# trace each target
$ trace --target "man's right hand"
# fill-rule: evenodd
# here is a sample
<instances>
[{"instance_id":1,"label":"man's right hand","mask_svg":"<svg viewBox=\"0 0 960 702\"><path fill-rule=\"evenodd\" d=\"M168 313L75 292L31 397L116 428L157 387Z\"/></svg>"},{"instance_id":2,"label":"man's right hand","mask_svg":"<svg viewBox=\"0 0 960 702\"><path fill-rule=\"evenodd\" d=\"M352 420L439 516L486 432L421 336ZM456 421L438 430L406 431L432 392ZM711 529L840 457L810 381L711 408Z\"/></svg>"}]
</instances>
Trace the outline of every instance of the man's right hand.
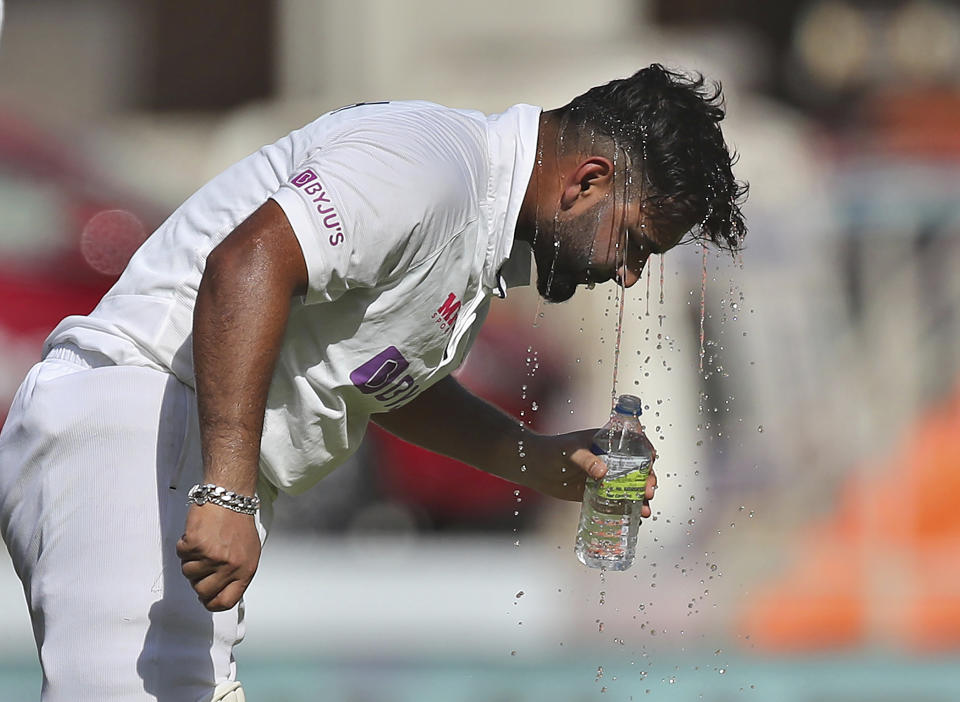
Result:
<instances>
[{"instance_id":1,"label":"man's right hand","mask_svg":"<svg viewBox=\"0 0 960 702\"><path fill-rule=\"evenodd\" d=\"M242 495L252 495L257 485L261 437L267 395L283 339L292 299L307 292L308 272L298 239L278 202L268 199L208 254L197 295L193 321L193 357L203 462L202 482L223 486ZM187 516L185 531L177 546L184 575L190 580L202 603L211 611L228 610L237 604L257 569L261 545L253 517L209 503L191 506Z\"/></svg>"},{"instance_id":2,"label":"man's right hand","mask_svg":"<svg viewBox=\"0 0 960 702\"><path fill-rule=\"evenodd\" d=\"M191 583L201 602L209 611L223 611L231 609L238 603L257 570L262 545L253 517L210 503L190 506L187 517L185 531L175 548L182 562L182 572Z\"/></svg>"}]
</instances>

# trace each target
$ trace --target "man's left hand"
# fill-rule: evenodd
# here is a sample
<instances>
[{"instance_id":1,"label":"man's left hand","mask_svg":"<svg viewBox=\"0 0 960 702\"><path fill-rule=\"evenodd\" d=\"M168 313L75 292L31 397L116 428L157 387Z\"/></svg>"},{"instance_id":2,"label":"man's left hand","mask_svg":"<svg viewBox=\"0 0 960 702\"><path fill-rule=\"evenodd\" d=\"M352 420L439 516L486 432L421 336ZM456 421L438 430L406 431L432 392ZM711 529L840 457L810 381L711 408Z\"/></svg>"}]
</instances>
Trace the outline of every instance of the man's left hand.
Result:
<instances>
[{"instance_id":1,"label":"man's left hand","mask_svg":"<svg viewBox=\"0 0 960 702\"><path fill-rule=\"evenodd\" d=\"M586 478L600 479L606 474L607 468L602 455L594 454L591 448L597 429L588 429L557 435L540 435L531 443L524 465L528 468L516 477L516 481L550 496L572 501L582 501ZM641 510L641 516L646 518L652 515L649 502L654 497L657 481L656 473L651 469L646 482L645 498Z\"/></svg>"}]
</instances>

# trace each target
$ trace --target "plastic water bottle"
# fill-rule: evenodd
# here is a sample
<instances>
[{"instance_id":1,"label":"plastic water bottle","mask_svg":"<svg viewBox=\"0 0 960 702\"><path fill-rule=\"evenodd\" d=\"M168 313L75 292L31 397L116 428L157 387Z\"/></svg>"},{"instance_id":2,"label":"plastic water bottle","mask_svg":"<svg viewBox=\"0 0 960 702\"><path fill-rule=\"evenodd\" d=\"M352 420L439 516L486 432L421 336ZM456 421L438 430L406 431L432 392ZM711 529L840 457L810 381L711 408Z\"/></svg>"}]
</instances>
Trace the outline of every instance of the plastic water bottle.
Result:
<instances>
[{"instance_id":1,"label":"plastic water bottle","mask_svg":"<svg viewBox=\"0 0 960 702\"><path fill-rule=\"evenodd\" d=\"M609 470L602 480L587 479L584 494L575 549L578 559L587 566L619 571L626 570L634 560L643 499L648 475L657 454L640 425L641 401L634 395L621 395L609 420L594 438L593 452L601 455Z\"/></svg>"}]
</instances>

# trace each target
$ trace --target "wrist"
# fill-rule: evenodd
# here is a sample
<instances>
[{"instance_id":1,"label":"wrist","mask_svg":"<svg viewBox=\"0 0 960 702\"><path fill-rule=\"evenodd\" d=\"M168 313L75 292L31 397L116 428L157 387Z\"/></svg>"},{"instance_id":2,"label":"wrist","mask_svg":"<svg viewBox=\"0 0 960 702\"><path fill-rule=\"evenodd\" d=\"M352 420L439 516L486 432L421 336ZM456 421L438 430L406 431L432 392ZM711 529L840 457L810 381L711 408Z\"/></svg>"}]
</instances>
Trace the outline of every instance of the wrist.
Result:
<instances>
[{"instance_id":1,"label":"wrist","mask_svg":"<svg viewBox=\"0 0 960 702\"><path fill-rule=\"evenodd\" d=\"M528 463L541 464L555 459L555 447L552 441L552 435L537 433L531 430L527 429L523 437L523 444L525 448L526 458Z\"/></svg>"},{"instance_id":2,"label":"wrist","mask_svg":"<svg viewBox=\"0 0 960 702\"><path fill-rule=\"evenodd\" d=\"M545 436L538 433L522 425L514 436L509 446L503 447L500 457L501 464L509 469L511 473L510 480L524 485L528 483L533 475L541 466L546 453L545 448Z\"/></svg>"}]
</instances>

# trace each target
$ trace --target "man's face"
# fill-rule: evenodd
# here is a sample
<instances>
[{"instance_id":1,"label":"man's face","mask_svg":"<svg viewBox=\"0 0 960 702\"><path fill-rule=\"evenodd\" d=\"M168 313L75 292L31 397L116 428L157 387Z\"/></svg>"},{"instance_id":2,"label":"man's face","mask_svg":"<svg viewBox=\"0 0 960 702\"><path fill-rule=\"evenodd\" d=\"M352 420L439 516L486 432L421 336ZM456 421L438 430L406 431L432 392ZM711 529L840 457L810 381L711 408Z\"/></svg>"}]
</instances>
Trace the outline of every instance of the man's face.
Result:
<instances>
[{"instance_id":1,"label":"man's face","mask_svg":"<svg viewBox=\"0 0 960 702\"><path fill-rule=\"evenodd\" d=\"M677 243L686 231L674 226L673 231L661 231L645 218L638 200L632 200L624 206L616 202L612 196L608 196L578 215L563 220L559 218L541 231L534 249L538 275L537 288L542 297L551 302L563 302L572 297L578 285L604 282L613 279L625 287L630 287L637 281L647 260L652 253L662 254Z\"/></svg>"}]
</instances>

